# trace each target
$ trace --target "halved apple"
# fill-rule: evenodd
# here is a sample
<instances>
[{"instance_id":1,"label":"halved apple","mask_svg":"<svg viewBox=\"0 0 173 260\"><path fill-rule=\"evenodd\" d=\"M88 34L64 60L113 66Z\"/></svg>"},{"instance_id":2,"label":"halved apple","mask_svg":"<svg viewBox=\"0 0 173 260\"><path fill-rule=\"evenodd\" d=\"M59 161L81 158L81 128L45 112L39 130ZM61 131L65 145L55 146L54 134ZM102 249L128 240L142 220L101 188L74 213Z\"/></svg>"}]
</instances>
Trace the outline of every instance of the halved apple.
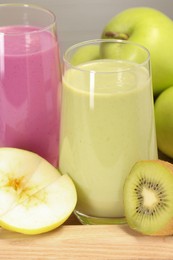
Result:
<instances>
[{"instance_id":1,"label":"halved apple","mask_svg":"<svg viewBox=\"0 0 173 260\"><path fill-rule=\"evenodd\" d=\"M36 154L25 150L13 148L0 148L0 225L7 229L27 234L37 234L49 231L61 225L71 214L75 207L77 199L76 189L72 181L68 175L61 175L58 170L43 158Z\"/></svg>"}]
</instances>

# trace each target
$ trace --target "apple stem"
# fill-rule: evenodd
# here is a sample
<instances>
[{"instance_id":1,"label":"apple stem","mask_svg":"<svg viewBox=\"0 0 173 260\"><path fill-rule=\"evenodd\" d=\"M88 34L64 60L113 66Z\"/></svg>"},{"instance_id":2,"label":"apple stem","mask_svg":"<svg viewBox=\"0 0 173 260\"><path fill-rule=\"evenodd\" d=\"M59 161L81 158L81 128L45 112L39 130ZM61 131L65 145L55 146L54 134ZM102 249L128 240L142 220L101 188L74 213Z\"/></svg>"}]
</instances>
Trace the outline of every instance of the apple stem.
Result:
<instances>
[{"instance_id":1,"label":"apple stem","mask_svg":"<svg viewBox=\"0 0 173 260\"><path fill-rule=\"evenodd\" d=\"M119 32L114 32L108 31L110 32L106 32L105 35L106 37L114 39L127 40L128 40L129 37L128 34Z\"/></svg>"}]
</instances>

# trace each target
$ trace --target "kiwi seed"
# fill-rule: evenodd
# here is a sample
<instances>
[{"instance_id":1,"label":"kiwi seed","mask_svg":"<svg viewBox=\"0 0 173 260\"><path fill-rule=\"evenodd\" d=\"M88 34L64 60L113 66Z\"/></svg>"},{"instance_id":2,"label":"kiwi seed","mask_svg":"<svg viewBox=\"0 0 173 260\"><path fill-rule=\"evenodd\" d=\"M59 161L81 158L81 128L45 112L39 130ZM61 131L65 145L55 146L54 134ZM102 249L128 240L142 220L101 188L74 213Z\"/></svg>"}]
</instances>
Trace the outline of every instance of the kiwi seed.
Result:
<instances>
[{"instance_id":1,"label":"kiwi seed","mask_svg":"<svg viewBox=\"0 0 173 260\"><path fill-rule=\"evenodd\" d=\"M145 180L142 176L139 180L139 183L134 190L138 200L138 205L136 208L136 213L141 213L145 215L152 215L152 216L160 210L165 209L163 208L167 207L166 200L166 194L161 184L159 183L157 183L153 180ZM156 197L157 197L157 204L156 204L151 208L150 209L144 206L143 203L144 199L141 193L144 187L154 192Z\"/></svg>"}]
</instances>

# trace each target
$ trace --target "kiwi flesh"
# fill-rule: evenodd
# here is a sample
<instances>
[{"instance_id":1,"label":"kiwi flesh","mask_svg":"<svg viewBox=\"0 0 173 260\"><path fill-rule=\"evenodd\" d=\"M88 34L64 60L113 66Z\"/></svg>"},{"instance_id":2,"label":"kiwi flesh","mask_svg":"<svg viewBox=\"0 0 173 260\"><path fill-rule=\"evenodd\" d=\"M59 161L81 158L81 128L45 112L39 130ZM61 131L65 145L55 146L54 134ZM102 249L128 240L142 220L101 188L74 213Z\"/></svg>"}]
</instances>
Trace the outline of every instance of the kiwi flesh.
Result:
<instances>
[{"instance_id":1,"label":"kiwi flesh","mask_svg":"<svg viewBox=\"0 0 173 260\"><path fill-rule=\"evenodd\" d=\"M124 195L124 207L126 219L129 226L139 232L143 234L150 235L173 235L173 164L165 161L159 160L138 161L132 168L130 173L125 180L123 197Z\"/></svg>"}]
</instances>

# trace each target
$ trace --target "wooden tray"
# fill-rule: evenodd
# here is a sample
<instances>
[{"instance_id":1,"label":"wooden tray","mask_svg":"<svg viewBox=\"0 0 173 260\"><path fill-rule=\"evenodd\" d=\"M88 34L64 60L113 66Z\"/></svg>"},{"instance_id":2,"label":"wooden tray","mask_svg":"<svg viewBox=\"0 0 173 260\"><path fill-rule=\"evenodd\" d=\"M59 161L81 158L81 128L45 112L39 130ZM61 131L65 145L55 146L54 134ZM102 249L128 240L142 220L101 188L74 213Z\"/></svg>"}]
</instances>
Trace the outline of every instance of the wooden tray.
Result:
<instances>
[{"instance_id":1,"label":"wooden tray","mask_svg":"<svg viewBox=\"0 0 173 260\"><path fill-rule=\"evenodd\" d=\"M74 215L72 215L65 224L53 231L44 234L32 236L15 233L0 229L0 260L9 260L13 259L18 260L43 260L45 259L50 260L54 259L59 260L69 260L67 259L82 260L86 259L93 260L138 260L142 259L157 260L169 260L173 259L173 236L161 237L153 237L141 235L129 229L127 225L80 225Z\"/></svg>"}]
</instances>

